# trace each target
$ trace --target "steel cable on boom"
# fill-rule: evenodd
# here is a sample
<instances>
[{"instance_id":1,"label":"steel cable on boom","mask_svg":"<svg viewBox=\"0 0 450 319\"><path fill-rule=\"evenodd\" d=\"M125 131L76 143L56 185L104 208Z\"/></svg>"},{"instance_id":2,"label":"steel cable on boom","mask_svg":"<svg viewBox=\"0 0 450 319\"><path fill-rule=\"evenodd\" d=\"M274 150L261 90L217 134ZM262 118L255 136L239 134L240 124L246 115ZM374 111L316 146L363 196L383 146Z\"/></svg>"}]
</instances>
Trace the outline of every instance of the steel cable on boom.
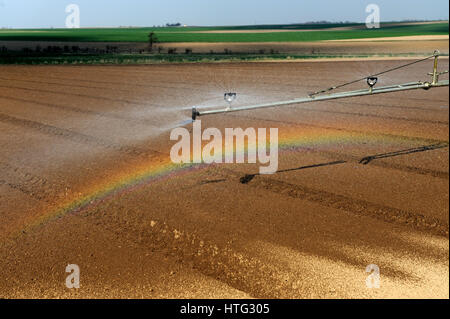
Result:
<instances>
[{"instance_id":1,"label":"steel cable on boom","mask_svg":"<svg viewBox=\"0 0 450 319\"><path fill-rule=\"evenodd\" d=\"M336 86L335 86L319 91L309 94L310 97L324 93L340 88L365 80L369 77L374 77L382 75L390 72L416 64L431 59L429 58L434 58L436 55L436 53L432 55L403 65L374 74L371 75L367 77L365 77L355 80Z\"/></svg>"}]
</instances>

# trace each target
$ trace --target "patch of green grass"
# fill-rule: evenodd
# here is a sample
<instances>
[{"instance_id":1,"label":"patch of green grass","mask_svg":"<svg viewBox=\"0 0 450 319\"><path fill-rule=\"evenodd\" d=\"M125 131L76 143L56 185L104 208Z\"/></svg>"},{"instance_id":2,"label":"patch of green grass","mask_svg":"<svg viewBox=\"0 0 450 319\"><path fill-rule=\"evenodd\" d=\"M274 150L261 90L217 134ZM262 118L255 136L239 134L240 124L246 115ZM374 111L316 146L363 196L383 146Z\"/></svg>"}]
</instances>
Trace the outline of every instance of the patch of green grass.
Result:
<instances>
[{"instance_id":1,"label":"patch of green grass","mask_svg":"<svg viewBox=\"0 0 450 319\"><path fill-rule=\"evenodd\" d=\"M273 26L221 27L155 28L132 28L90 29L47 29L25 30L0 30L0 40L19 41L49 41L72 42L147 42L149 32L155 32L159 41L163 43L174 42L296 42L353 39L407 36L424 35L449 35L449 23L435 23L431 24L412 25L408 24L383 27L379 29L335 30L319 30L337 26L354 26L345 24L329 25L295 25L291 26L281 25ZM246 33L245 30L266 29L287 29L292 28L296 30L316 28L320 31ZM195 31L210 31L212 30L241 30L245 33L193 33Z\"/></svg>"},{"instance_id":2,"label":"patch of green grass","mask_svg":"<svg viewBox=\"0 0 450 319\"><path fill-rule=\"evenodd\" d=\"M434 24L430 25L399 26L376 29L349 30L343 31L324 31L302 32L279 32L257 33L166 33L157 35L161 42L302 42L332 40L354 39L369 38L394 37L404 36L423 35L443 35L448 34L448 24Z\"/></svg>"}]
</instances>

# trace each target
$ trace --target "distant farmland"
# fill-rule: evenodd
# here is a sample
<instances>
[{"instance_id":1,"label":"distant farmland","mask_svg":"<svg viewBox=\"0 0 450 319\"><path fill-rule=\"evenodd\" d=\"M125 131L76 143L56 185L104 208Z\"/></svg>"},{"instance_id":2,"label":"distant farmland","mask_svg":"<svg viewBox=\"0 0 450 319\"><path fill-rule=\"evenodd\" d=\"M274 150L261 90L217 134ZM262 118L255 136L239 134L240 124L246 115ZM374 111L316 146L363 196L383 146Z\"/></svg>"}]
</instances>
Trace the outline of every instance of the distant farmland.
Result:
<instances>
[{"instance_id":1,"label":"distant farmland","mask_svg":"<svg viewBox=\"0 0 450 319\"><path fill-rule=\"evenodd\" d=\"M108 28L54 29L0 30L0 64L123 64L234 61L281 60L320 58L364 57L382 56L386 57L401 56L426 56L438 49L444 54L448 54L448 30L449 26L447 20L421 23L383 23L380 29L367 29L365 24L322 24L276 25L220 27L171 27L149 28ZM148 36L152 31L157 37L156 46L149 49ZM326 40L355 40L332 42ZM413 37L398 41L403 36Z\"/></svg>"},{"instance_id":2,"label":"distant farmland","mask_svg":"<svg viewBox=\"0 0 450 319\"><path fill-rule=\"evenodd\" d=\"M210 43L215 42L253 42L257 43L268 42L307 42L316 41L373 38L432 35L449 35L449 26L448 22L422 24L406 23L386 23L379 29L366 29L363 24L322 24L288 25L243 26L231 27L178 27L156 28L104 28L82 29L60 29L0 30L0 41L49 41L72 42L147 42L149 33L154 31L160 43L194 42Z\"/></svg>"}]
</instances>

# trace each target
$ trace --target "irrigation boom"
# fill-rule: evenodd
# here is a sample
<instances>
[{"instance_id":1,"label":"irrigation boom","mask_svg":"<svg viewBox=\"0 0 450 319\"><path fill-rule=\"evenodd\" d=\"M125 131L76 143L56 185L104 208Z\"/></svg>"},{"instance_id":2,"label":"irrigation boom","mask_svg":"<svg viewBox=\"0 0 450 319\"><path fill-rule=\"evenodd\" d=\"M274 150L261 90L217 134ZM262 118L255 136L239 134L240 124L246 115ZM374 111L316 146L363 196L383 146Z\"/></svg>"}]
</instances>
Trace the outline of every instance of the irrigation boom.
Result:
<instances>
[{"instance_id":1,"label":"irrigation boom","mask_svg":"<svg viewBox=\"0 0 450 319\"><path fill-rule=\"evenodd\" d=\"M297 104L316 102L329 100L370 95L410 90L421 89L427 90L432 88L449 86L449 80L439 80L440 75L448 73L448 71L438 72L438 60L440 53L436 50L433 55L427 58L423 59L389 70L361 79L313 93L306 97L290 100L270 103L236 107L229 107L225 109L203 110L193 107L192 112L192 120L195 120L199 117L209 115L218 114L275 107L287 106ZM430 59L434 58L433 72L429 73L431 77L431 81L424 81L412 82L375 88L378 78L377 76L382 74L408 66L412 64ZM367 80L368 89L364 89L337 93L327 93L333 90L362 80ZM225 93L226 97L232 94L237 95L234 93Z\"/></svg>"}]
</instances>

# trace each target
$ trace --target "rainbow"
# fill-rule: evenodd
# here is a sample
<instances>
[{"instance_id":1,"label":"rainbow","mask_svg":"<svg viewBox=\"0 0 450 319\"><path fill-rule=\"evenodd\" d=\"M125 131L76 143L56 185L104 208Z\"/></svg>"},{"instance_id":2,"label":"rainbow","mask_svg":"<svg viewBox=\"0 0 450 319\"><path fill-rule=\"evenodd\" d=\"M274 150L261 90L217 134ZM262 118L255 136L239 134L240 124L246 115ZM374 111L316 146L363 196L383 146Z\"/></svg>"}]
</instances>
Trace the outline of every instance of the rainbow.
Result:
<instances>
[{"instance_id":1,"label":"rainbow","mask_svg":"<svg viewBox=\"0 0 450 319\"><path fill-rule=\"evenodd\" d=\"M84 188L83 195L75 196L57 204L47 211L40 214L27 223L25 229L33 228L65 215L80 212L106 201L112 200L118 196L131 192L141 187L177 176L184 175L210 166L205 164L175 164L171 162L169 155L162 155L110 174L107 178L92 183ZM381 143L397 144L403 141L401 137L391 137L383 135L358 133L335 129L325 130L321 128L305 127L284 127L279 133L279 146L280 156L284 152L298 152L304 149L317 148L322 149L338 145L344 147L360 143L370 143L374 145Z\"/></svg>"}]
</instances>

